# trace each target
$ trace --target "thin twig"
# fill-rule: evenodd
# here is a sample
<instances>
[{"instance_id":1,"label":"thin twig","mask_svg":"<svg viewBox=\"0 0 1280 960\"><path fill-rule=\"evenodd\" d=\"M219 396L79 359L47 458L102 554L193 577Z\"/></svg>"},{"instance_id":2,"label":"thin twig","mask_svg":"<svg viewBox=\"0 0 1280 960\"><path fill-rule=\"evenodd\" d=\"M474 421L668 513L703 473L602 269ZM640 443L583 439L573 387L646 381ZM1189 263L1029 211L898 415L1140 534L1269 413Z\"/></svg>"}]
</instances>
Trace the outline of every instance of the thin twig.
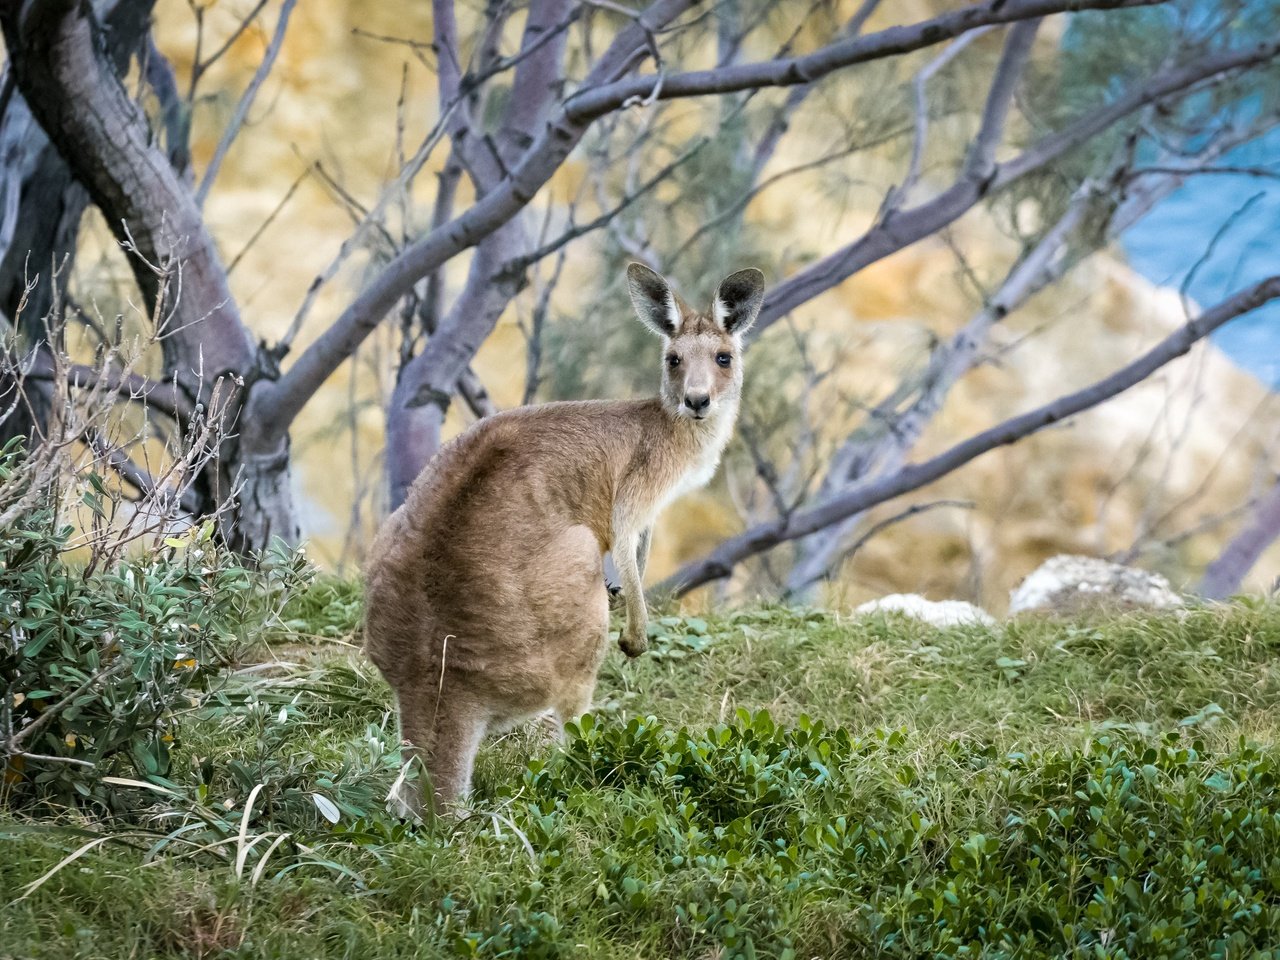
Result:
<instances>
[{"instance_id":1,"label":"thin twig","mask_svg":"<svg viewBox=\"0 0 1280 960\"><path fill-rule=\"evenodd\" d=\"M221 46L206 59L200 59L200 41L202 37L203 15L204 9L197 6L197 41L195 57L193 61L187 99L188 103L194 102L196 88L204 73L225 54L251 24L266 5L267 0L258 0L255 6L240 22Z\"/></svg>"},{"instance_id":2,"label":"thin twig","mask_svg":"<svg viewBox=\"0 0 1280 960\"><path fill-rule=\"evenodd\" d=\"M194 194L194 199L198 209L202 207L229 149L238 135L248 115L249 110L259 91L273 68L283 43L290 16L297 0L284 0L273 36L261 62L250 83L241 97L232 116L219 141L203 177Z\"/></svg>"},{"instance_id":3,"label":"thin twig","mask_svg":"<svg viewBox=\"0 0 1280 960\"><path fill-rule=\"evenodd\" d=\"M277 218L302 183L313 171L315 167L307 167L295 179L281 199L248 239L243 246L228 263L226 270L227 274L231 273L254 244Z\"/></svg>"}]
</instances>

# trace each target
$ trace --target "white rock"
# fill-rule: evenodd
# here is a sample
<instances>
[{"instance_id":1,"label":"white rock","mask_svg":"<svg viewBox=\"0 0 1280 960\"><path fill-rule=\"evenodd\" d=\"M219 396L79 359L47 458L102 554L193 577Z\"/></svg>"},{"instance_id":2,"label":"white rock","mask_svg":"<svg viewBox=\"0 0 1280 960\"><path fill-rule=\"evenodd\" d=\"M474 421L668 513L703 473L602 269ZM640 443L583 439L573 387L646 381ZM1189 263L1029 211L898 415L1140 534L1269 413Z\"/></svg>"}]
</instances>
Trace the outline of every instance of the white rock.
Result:
<instances>
[{"instance_id":1,"label":"white rock","mask_svg":"<svg viewBox=\"0 0 1280 960\"><path fill-rule=\"evenodd\" d=\"M937 627L947 627L972 624L994 627L996 620L983 609L965 601L931 601L916 594L892 594L863 604L856 608L855 613L861 615L879 612L896 612Z\"/></svg>"},{"instance_id":2,"label":"white rock","mask_svg":"<svg viewBox=\"0 0 1280 960\"><path fill-rule=\"evenodd\" d=\"M1108 605L1155 609L1169 609L1183 606L1183 601L1172 589L1167 579L1158 574L1092 557L1064 554L1051 558L1025 578L1011 593L1009 614L1032 610L1069 611L1083 606Z\"/></svg>"}]
</instances>

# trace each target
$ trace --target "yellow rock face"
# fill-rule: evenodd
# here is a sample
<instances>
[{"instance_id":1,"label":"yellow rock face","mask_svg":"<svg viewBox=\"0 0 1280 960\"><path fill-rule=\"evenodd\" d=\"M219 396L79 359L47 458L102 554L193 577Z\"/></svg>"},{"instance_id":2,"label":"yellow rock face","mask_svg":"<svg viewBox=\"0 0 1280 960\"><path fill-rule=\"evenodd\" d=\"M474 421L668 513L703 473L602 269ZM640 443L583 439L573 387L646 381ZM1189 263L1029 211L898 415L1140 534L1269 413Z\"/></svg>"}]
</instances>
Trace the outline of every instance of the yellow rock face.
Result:
<instances>
[{"instance_id":1,"label":"yellow rock face","mask_svg":"<svg viewBox=\"0 0 1280 960\"><path fill-rule=\"evenodd\" d=\"M914 502L951 498L973 500L973 510L940 509L911 518L874 539L845 567L829 588L832 601L853 603L895 590L970 599L1001 610L1011 586L1046 557L1060 552L1109 554L1147 545L1137 557L1186 583L1236 528L1231 521L1178 540L1183 532L1242 503L1259 480L1262 451L1275 432L1274 406L1259 386L1211 349L1201 348L1120 399L1017 446L988 454L940 483L873 512L879 520ZM397 154L412 153L435 117L434 80L407 45L378 41L371 34L424 41L430 37L429 5L397 1L308 0L298 5L279 63L263 90L207 204L208 220L228 260L240 254L298 177L316 163L358 203L370 205L398 165ZM1105 254L1032 303L995 332L990 360L961 383L914 455L926 457L987 426L1106 374L1174 328L1183 316L1177 298L1144 284L1115 256ZM813 403L827 405L837 396L875 401L922 361L931 342L956 331L979 303L946 242L932 238L869 268L797 312L816 353L848 355ZM333 566L358 563L382 508L383 402L393 382L397 337L389 323L333 378L293 429L298 479L314 554ZM327 267L352 229L351 214L319 177L309 176L239 261L231 279L246 321L269 340L285 331L313 278ZM781 251L829 252L869 225L885 188L901 177L901 155L872 154L850 160L840 169L871 182L844 210L824 199L820 174L795 178L753 201L747 215ZM742 527L723 479L669 510L656 539L652 572L660 577ZM198 174L263 52L278 9L273 2L260 26L247 31L202 82L193 143ZM475 366L501 405L517 403L523 387L524 341L512 315L485 346ZM996 280L1018 250L986 215L970 215L951 234L987 281ZM294 353L318 334L350 300L370 268L362 254L337 273L313 307ZM196 30L183 0L162 0L157 9L158 38L185 87ZM436 151L405 205L392 205L391 233L418 235L428 218L442 150ZM808 160L828 144L820 111L798 122L774 167ZM571 256L558 305L570 311L575 290L595 279L592 246L584 244ZM205 3L205 50L219 44L244 6L221 2ZM551 187L561 199L575 189L583 171L574 163ZM895 17L927 15L938 3L893 4ZM740 457L729 457L736 485L751 484ZM452 290L462 284L465 257L447 270ZM700 128L690 108L677 123L690 136ZM730 594L757 588L759 579L732 582ZM857 420L825 417L833 433ZM455 408L448 426L457 432L466 420ZM1255 574L1255 587L1276 564L1262 563ZM397 115L403 121L403 146L397 147Z\"/></svg>"}]
</instances>

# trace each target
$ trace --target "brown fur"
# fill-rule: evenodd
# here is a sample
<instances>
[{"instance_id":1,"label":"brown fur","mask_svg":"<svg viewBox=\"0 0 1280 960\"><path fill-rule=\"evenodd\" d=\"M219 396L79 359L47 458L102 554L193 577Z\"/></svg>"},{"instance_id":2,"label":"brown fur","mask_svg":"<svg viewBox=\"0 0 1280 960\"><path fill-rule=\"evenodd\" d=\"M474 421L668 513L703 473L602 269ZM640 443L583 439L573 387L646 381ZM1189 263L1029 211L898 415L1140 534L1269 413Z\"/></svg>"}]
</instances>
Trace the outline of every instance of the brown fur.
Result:
<instances>
[{"instance_id":1,"label":"brown fur","mask_svg":"<svg viewBox=\"0 0 1280 960\"><path fill-rule=\"evenodd\" d=\"M551 709L561 723L587 710L607 643L608 607L602 554L613 551L622 581L628 617L619 645L632 657L645 650L647 618L641 586L650 525L671 498L710 479L739 407L741 334L758 312L763 276L746 270L723 282L712 314L691 313L671 295L657 275L633 264L628 273L640 318L664 335L662 396L649 400L566 402L509 410L482 421L441 449L379 532L367 572L366 650L396 693L406 760L423 759L438 802L451 803L467 795L476 750L487 730ZM404 786L396 798L407 813L418 813L421 796ZM727 368L716 361L726 353L733 358ZM699 410L704 392L711 405Z\"/></svg>"}]
</instances>

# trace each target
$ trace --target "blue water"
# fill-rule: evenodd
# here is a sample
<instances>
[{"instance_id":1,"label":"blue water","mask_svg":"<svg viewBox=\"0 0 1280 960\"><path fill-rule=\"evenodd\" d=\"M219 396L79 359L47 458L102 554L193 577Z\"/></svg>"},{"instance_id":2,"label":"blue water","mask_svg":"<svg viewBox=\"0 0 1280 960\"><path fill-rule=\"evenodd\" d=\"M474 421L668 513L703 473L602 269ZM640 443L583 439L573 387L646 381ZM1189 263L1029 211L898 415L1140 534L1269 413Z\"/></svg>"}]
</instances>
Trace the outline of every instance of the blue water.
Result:
<instances>
[{"instance_id":1,"label":"blue water","mask_svg":"<svg viewBox=\"0 0 1280 960\"><path fill-rule=\"evenodd\" d=\"M1192 176L1184 186L1164 200L1120 239L1133 267L1152 282L1179 288L1195 268L1186 292L1197 304L1208 307L1247 286L1280 272L1280 180L1241 174L1218 174ZM1280 389L1280 301L1274 301L1227 324L1213 335L1213 342L1236 363L1274 389ZM1280 129L1233 151L1216 165L1264 167L1280 174Z\"/></svg>"}]
</instances>

